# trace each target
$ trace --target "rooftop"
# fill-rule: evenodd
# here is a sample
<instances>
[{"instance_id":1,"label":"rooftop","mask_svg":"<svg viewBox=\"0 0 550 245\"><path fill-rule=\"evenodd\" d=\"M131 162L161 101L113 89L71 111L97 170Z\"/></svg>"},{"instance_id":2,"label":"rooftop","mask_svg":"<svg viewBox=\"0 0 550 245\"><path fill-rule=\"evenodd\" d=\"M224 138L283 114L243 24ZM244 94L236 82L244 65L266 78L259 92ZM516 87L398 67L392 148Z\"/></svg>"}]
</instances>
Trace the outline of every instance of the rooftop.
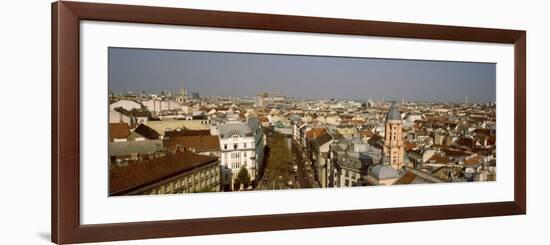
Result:
<instances>
[{"instance_id":1,"label":"rooftop","mask_svg":"<svg viewBox=\"0 0 550 245\"><path fill-rule=\"evenodd\" d=\"M370 176L378 180L393 179L398 177L399 175L398 171L396 170L392 167L388 165L380 165L380 164L371 168L369 175Z\"/></svg>"},{"instance_id":2,"label":"rooftop","mask_svg":"<svg viewBox=\"0 0 550 245\"><path fill-rule=\"evenodd\" d=\"M219 141L217 136L205 135L199 135L197 136L193 136L171 137L165 141L165 147L169 149L175 149L178 145L187 148L191 148L198 152L205 151L220 150L220 146Z\"/></svg>"},{"instance_id":3,"label":"rooftop","mask_svg":"<svg viewBox=\"0 0 550 245\"><path fill-rule=\"evenodd\" d=\"M200 155L187 151L186 151L172 155L131 164L127 166L110 170L109 179L109 191L110 195L121 195L147 186L171 177L176 176L197 167L216 162L218 158Z\"/></svg>"},{"instance_id":4,"label":"rooftop","mask_svg":"<svg viewBox=\"0 0 550 245\"><path fill-rule=\"evenodd\" d=\"M112 141L115 139L123 139L127 138L130 134L130 128L128 124L126 123L110 123L109 126L109 140Z\"/></svg>"},{"instance_id":5,"label":"rooftop","mask_svg":"<svg viewBox=\"0 0 550 245\"><path fill-rule=\"evenodd\" d=\"M144 124L140 124L134 131L135 132L150 140L159 139L160 135L159 133L150 127Z\"/></svg>"}]
</instances>

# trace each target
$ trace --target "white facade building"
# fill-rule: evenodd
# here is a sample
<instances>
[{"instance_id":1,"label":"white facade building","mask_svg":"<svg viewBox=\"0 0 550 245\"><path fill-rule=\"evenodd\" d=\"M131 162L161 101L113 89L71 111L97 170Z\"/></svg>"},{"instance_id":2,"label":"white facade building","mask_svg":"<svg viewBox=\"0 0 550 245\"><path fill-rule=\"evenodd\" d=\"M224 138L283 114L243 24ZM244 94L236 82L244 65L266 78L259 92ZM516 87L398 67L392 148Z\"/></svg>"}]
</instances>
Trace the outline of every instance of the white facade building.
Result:
<instances>
[{"instance_id":1,"label":"white facade building","mask_svg":"<svg viewBox=\"0 0 550 245\"><path fill-rule=\"evenodd\" d=\"M120 112L115 110L110 110L109 113L109 123L126 123L129 125L133 125L133 120L131 117Z\"/></svg>"},{"instance_id":2,"label":"white facade building","mask_svg":"<svg viewBox=\"0 0 550 245\"><path fill-rule=\"evenodd\" d=\"M138 110L142 108L142 104L132 100L120 100L109 105L109 108L111 111L115 109L116 108L123 108L124 110L131 111L134 109Z\"/></svg>"},{"instance_id":3,"label":"white facade building","mask_svg":"<svg viewBox=\"0 0 550 245\"><path fill-rule=\"evenodd\" d=\"M229 189L233 191L233 184L241 167L244 166L248 171L252 182L256 181L259 172L262 167L266 138L262 131L260 122L258 118L252 117L245 122L237 121L229 121L218 125L218 136L220 141L221 155L221 163L224 179L222 181L225 186L229 185ZM229 180L226 178L230 176Z\"/></svg>"},{"instance_id":4,"label":"white facade building","mask_svg":"<svg viewBox=\"0 0 550 245\"><path fill-rule=\"evenodd\" d=\"M165 111L180 109L181 110L183 109L181 104L177 102L172 100L167 100L151 99L149 100L144 100L140 102L147 108L148 112L149 111L154 115L158 115L160 112Z\"/></svg>"}]
</instances>

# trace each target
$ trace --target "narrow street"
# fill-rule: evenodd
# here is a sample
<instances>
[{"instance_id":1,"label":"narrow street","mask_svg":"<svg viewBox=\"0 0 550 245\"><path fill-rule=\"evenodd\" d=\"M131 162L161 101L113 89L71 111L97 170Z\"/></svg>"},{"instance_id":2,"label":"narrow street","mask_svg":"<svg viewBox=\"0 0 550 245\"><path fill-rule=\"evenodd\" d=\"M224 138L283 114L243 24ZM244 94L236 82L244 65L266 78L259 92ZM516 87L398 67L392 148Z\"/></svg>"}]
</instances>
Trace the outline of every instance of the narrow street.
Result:
<instances>
[{"instance_id":1,"label":"narrow street","mask_svg":"<svg viewBox=\"0 0 550 245\"><path fill-rule=\"evenodd\" d=\"M312 188L313 186L311 181L310 180L309 176L309 172L306 165L306 160L304 157L305 155L303 149L297 142L293 140L292 143L292 148L293 160L296 165L297 165L298 181L301 188Z\"/></svg>"},{"instance_id":2,"label":"narrow street","mask_svg":"<svg viewBox=\"0 0 550 245\"><path fill-rule=\"evenodd\" d=\"M303 147L293 140L291 140L283 135L274 131L266 130L265 134L267 138L267 144L264 156L264 161L263 165L264 169L263 173L257 183L255 190L293 189L306 188L315 188L320 186L314 181L314 172L311 166L309 166L308 160Z\"/></svg>"},{"instance_id":3,"label":"narrow street","mask_svg":"<svg viewBox=\"0 0 550 245\"><path fill-rule=\"evenodd\" d=\"M267 144L264 155L264 160L263 165L264 171L256 186L255 190L263 190L286 189L301 188L296 182L297 177L292 168L292 163L291 152L286 143L285 144L286 139L284 135L270 130L266 130L265 134L267 138Z\"/></svg>"}]
</instances>

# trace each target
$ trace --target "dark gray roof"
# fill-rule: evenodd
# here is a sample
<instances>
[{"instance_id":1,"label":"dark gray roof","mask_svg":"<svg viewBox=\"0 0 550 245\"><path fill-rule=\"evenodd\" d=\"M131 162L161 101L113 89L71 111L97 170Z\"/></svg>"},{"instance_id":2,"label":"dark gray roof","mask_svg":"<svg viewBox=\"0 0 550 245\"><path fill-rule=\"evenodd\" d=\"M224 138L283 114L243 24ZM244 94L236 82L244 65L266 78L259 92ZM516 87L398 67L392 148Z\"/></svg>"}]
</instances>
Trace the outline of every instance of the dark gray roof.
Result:
<instances>
[{"instance_id":1,"label":"dark gray roof","mask_svg":"<svg viewBox=\"0 0 550 245\"><path fill-rule=\"evenodd\" d=\"M241 121L233 122L229 122L219 125L219 132L220 138L226 138L230 137L236 134L241 136L239 137L250 137L255 135L261 133L261 124L258 118L254 117L250 117L246 122L239 122Z\"/></svg>"},{"instance_id":2,"label":"dark gray roof","mask_svg":"<svg viewBox=\"0 0 550 245\"><path fill-rule=\"evenodd\" d=\"M380 165L380 164L371 168L369 175L374 178L378 180L397 178L399 175L398 171L396 170L392 167L388 165Z\"/></svg>"},{"instance_id":3,"label":"dark gray roof","mask_svg":"<svg viewBox=\"0 0 550 245\"><path fill-rule=\"evenodd\" d=\"M387 120L401 120L401 113L400 113L398 105L395 103L393 103L390 108L387 114L386 119Z\"/></svg>"},{"instance_id":4,"label":"dark gray roof","mask_svg":"<svg viewBox=\"0 0 550 245\"><path fill-rule=\"evenodd\" d=\"M229 123L221 124L219 127L219 134L221 138L228 138L232 136L233 135L237 134L241 137L251 136L253 132L247 124L243 122L227 122Z\"/></svg>"},{"instance_id":5,"label":"dark gray roof","mask_svg":"<svg viewBox=\"0 0 550 245\"><path fill-rule=\"evenodd\" d=\"M134 132L139 134L148 139L152 140L159 139L160 135L158 132L148 126L144 124L140 124L134 131Z\"/></svg>"}]
</instances>

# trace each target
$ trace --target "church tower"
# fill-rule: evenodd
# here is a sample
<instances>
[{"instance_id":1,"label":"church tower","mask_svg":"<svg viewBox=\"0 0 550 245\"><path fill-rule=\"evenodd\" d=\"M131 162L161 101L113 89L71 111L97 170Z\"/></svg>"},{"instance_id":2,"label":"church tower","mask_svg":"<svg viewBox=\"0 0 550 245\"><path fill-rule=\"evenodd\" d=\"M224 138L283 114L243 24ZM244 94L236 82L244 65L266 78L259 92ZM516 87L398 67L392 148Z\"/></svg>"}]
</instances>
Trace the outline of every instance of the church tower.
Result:
<instances>
[{"instance_id":1,"label":"church tower","mask_svg":"<svg viewBox=\"0 0 550 245\"><path fill-rule=\"evenodd\" d=\"M390 108L386 116L385 129L384 154L387 158L389 163L393 168L398 170L403 167L404 163L404 153L403 130L403 123L401 118L401 114L398 105L395 103L393 103Z\"/></svg>"}]
</instances>

